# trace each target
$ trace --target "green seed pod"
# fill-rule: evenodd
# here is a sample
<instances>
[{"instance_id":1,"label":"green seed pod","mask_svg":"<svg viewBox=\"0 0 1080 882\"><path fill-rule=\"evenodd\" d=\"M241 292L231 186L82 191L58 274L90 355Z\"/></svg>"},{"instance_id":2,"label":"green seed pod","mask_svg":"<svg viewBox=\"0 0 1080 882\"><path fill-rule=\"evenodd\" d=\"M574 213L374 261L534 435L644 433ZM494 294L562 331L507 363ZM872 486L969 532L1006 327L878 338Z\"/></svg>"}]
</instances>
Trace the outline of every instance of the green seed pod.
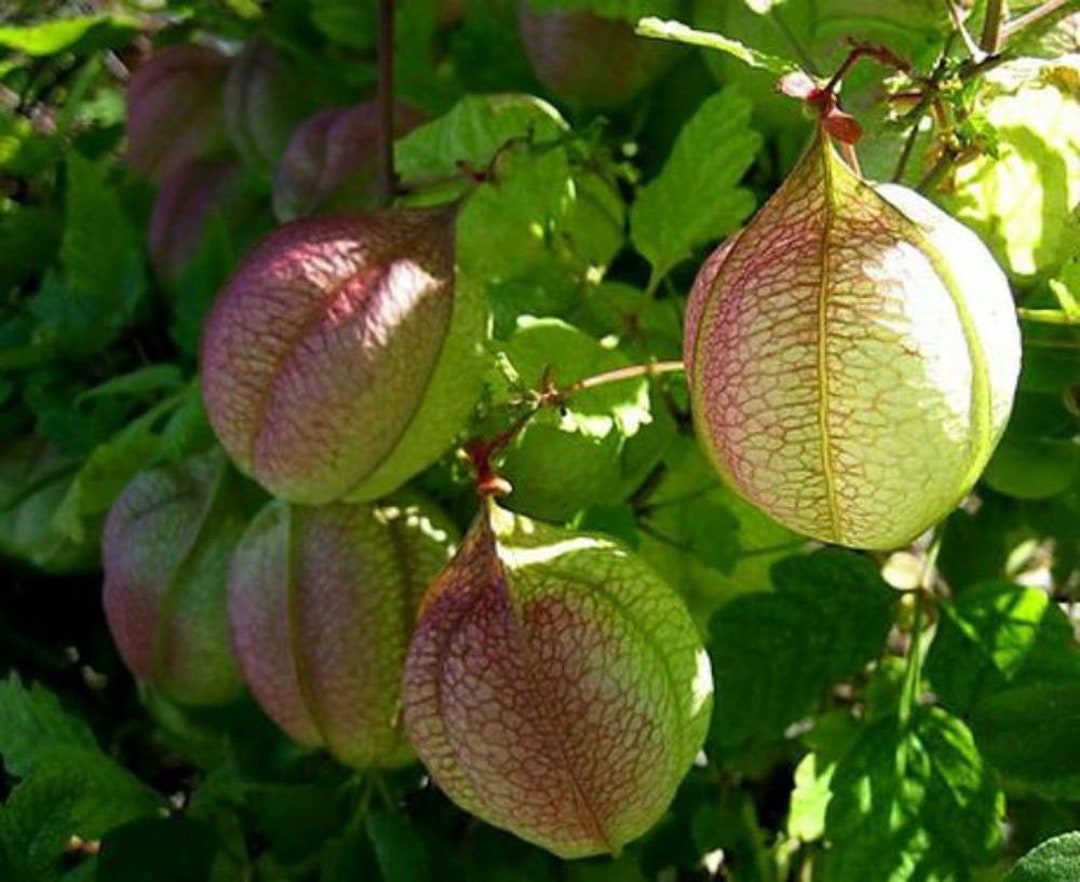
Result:
<instances>
[{"instance_id":1,"label":"green seed pod","mask_svg":"<svg viewBox=\"0 0 1080 882\"><path fill-rule=\"evenodd\" d=\"M140 472L125 488L110 509L103 535L104 603L107 622L124 662L139 679L154 687L168 699L184 704L205 705L222 703L236 697L242 685L229 648L226 591L229 558L255 506L254 488L242 481L219 450L172 466Z\"/></svg>"},{"instance_id":2,"label":"green seed pod","mask_svg":"<svg viewBox=\"0 0 1080 882\"><path fill-rule=\"evenodd\" d=\"M426 594L406 662L404 695L405 721L411 741L437 784L464 809L566 859L620 850L625 843L643 834L665 811L704 740L711 707L712 683L708 659L682 601L637 557L609 539L543 525L499 509L490 501L457 554Z\"/></svg>"},{"instance_id":3,"label":"green seed pod","mask_svg":"<svg viewBox=\"0 0 1080 882\"><path fill-rule=\"evenodd\" d=\"M860 179L819 136L782 186L745 229L715 252L697 274L687 313L684 352L699 438L719 473L740 492L786 526L824 541L863 548L890 549L903 545L947 514L968 492L984 468L1009 416L1020 363L1019 333L1007 280L984 245L967 229L914 192L896 185L874 186Z\"/></svg>"},{"instance_id":4,"label":"green seed pod","mask_svg":"<svg viewBox=\"0 0 1080 882\"><path fill-rule=\"evenodd\" d=\"M323 746L342 762L358 768L393 767L409 761L413 756L401 728L401 678L407 644L421 594L450 556L455 528L431 506L414 503L378 507L338 504L319 507L292 506L277 500L266 507L252 523L233 557L229 579L229 611L234 652L253 694L268 715L293 739L308 746Z\"/></svg>"}]
</instances>

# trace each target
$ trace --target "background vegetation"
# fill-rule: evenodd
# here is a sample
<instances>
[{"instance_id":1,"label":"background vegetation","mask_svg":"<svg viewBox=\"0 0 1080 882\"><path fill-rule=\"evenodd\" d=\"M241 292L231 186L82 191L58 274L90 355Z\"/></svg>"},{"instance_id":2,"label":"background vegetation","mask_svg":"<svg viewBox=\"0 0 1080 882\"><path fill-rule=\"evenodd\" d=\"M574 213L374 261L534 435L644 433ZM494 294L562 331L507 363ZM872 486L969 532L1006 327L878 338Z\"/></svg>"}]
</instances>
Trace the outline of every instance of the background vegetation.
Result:
<instances>
[{"instance_id":1,"label":"background vegetation","mask_svg":"<svg viewBox=\"0 0 1080 882\"><path fill-rule=\"evenodd\" d=\"M888 556L814 547L747 504L719 482L694 444L682 377L642 378L580 394L535 418L510 446L501 469L515 488L506 505L537 518L610 533L634 548L684 596L713 659L717 699L705 753L661 823L619 857L566 863L469 818L427 783L420 765L380 777L355 772L289 743L247 698L213 710L183 708L136 684L120 663L101 614L101 524L116 495L139 470L213 445L201 406L195 357L204 311L251 244L288 214L276 174L291 131L316 110L370 100L377 80L375 8L358 0L171 0L77 4L47 0L3 0L0 51L0 597L0 880L340 880L522 882L998 880L1033 846L1080 827L1080 664L1076 638L1080 543L1080 258L1080 75L1075 4L809 1L535 0L537 8L682 19L827 77L847 54L846 38L884 45L910 65L905 72L866 62L851 71L842 98L866 131L858 150L866 176L915 185L981 233L1008 273L1021 311L1025 358L1013 420L978 490L930 537ZM508 410L547 376L560 384L633 364L680 358L685 295L701 260L775 189L806 143L812 123L795 102L773 92L774 74L715 51L669 44L638 94L598 107L548 91L523 48L516 0L400 0L397 19L396 96L428 120L396 143L401 202L436 202L476 186L458 222L459 277L484 287L493 314L489 381L470 436L505 429ZM258 44L276 59L258 95L228 99L211 83L200 104L159 117L158 156L136 152L125 84L153 51L182 42L212 46L231 59ZM414 481L465 527L476 507L468 469L453 452ZM1011 880L1080 880L1077 834L1043 846ZM208 168L171 179L161 157L187 137L224 177L211 188Z\"/></svg>"}]
</instances>

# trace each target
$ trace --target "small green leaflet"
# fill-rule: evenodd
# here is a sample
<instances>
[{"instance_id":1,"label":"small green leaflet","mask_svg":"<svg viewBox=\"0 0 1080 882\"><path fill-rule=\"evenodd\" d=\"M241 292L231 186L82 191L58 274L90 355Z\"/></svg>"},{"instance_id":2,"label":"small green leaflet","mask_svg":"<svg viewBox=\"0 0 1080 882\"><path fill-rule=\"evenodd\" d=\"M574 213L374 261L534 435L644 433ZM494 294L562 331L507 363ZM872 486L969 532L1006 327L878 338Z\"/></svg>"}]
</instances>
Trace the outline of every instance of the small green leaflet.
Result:
<instances>
[{"instance_id":1,"label":"small green leaflet","mask_svg":"<svg viewBox=\"0 0 1080 882\"><path fill-rule=\"evenodd\" d=\"M654 412L647 379L640 377L573 394L559 411L548 408L533 418L508 451L503 468L515 490L508 502L511 508L551 521L567 521L587 506L619 504L640 482L672 432L671 423ZM572 326L554 319L521 319L516 332L501 347L507 363L526 388L538 389L545 368L558 364L558 371L551 379L558 386L629 365L624 354L604 345Z\"/></svg>"},{"instance_id":2,"label":"small green leaflet","mask_svg":"<svg viewBox=\"0 0 1080 882\"><path fill-rule=\"evenodd\" d=\"M7 862L12 882L43 882L57 878L65 865L66 851L72 836L76 835L86 840L98 839L111 829L134 819L151 815L160 809L159 797L128 772L94 748L60 747L44 753L29 776L16 786L0 810L0 868Z\"/></svg>"},{"instance_id":3,"label":"small green leaflet","mask_svg":"<svg viewBox=\"0 0 1080 882\"><path fill-rule=\"evenodd\" d=\"M116 191L105 179L104 170L73 151L67 158L67 194L60 257L64 272L62 278L52 270L46 273L41 287L31 302L31 310L38 321L34 342L68 356L92 353L105 348L132 314L147 285L135 236Z\"/></svg>"},{"instance_id":4,"label":"small green leaflet","mask_svg":"<svg viewBox=\"0 0 1080 882\"><path fill-rule=\"evenodd\" d=\"M1080 861L1080 832L1072 832L1061 835L1042 843L1027 853L1012 869L1006 877L1005 882L1075 882Z\"/></svg>"},{"instance_id":5,"label":"small green leaflet","mask_svg":"<svg viewBox=\"0 0 1080 882\"><path fill-rule=\"evenodd\" d=\"M644 36L687 44L720 51L735 58L751 67L770 71L778 76L798 70L797 65L788 60L759 51L740 42L717 33L697 30L676 21L666 21L656 17L647 17L638 22L637 33Z\"/></svg>"},{"instance_id":6,"label":"small green leaflet","mask_svg":"<svg viewBox=\"0 0 1080 882\"><path fill-rule=\"evenodd\" d=\"M170 415L186 407L191 398L198 395L198 386L192 385L161 400L106 441L96 446L81 466L65 496L54 513L52 523L54 531L77 543L81 543L98 530L113 501L127 483L141 469L155 462L162 456L177 456L183 452L175 447L186 439L198 443L198 432L189 438L182 426L178 436L171 433Z\"/></svg>"},{"instance_id":7,"label":"small green leaflet","mask_svg":"<svg viewBox=\"0 0 1080 882\"><path fill-rule=\"evenodd\" d=\"M0 27L0 47L21 52L31 56L42 57L58 54L62 52L88 52L96 49L126 45L138 31L138 23L135 19L124 16L101 14L48 21L36 24Z\"/></svg>"},{"instance_id":8,"label":"small green leaflet","mask_svg":"<svg viewBox=\"0 0 1080 882\"><path fill-rule=\"evenodd\" d=\"M183 375L178 365L166 363L143 366L128 373L115 376L104 382L81 393L75 399L76 406L92 398L108 396L143 396L149 393L178 390L183 384Z\"/></svg>"},{"instance_id":9,"label":"small green leaflet","mask_svg":"<svg viewBox=\"0 0 1080 882\"><path fill-rule=\"evenodd\" d=\"M374 849L384 882L430 882L431 872L426 845L404 816L383 811L369 811L365 821L366 831Z\"/></svg>"},{"instance_id":10,"label":"small green leaflet","mask_svg":"<svg viewBox=\"0 0 1080 882\"><path fill-rule=\"evenodd\" d=\"M805 842L816 841L824 835L826 814L831 794L830 786L837 764L857 739L861 731L861 724L846 710L828 711L814 720L814 727L801 739L813 750L803 757L795 771L795 787L792 793L787 825L788 835Z\"/></svg>"},{"instance_id":11,"label":"small green leaflet","mask_svg":"<svg viewBox=\"0 0 1080 882\"><path fill-rule=\"evenodd\" d=\"M526 95L474 95L465 97L447 113L430 123L415 130L396 143L395 158L398 173L405 182L425 180L435 177L458 175L458 162L467 162L483 169L493 160L499 150L513 141L549 142L563 136L568 127L554 108L540 99Z\"/></svg>"},{"instance_id":12,"label":"small green leaflet","mask_svg":"<svg viewBox=\"0 0 1080 882\"><path fill-rule=\"evenodd\" d=\"M6 771L12 775L23 777L27 775L41 756L51 750L60 747L93 749L97 746L89 727L80 719L64 711L55 695L39 685L24 686L17 673L12 672L6 680L0 680L0 758Z\"/></svg>"},{"instance_id":13,"label":"small green leaflet","mask_svg":"<svg viewBox=\"0 0 1080 882\"><path fill-rule=\"evenodd\" d=\"M660 175L643 187L631 209L630 221L631 237L636 249L652 263L654 278L662 277L676 264L692 255L695 249L735 231L755 209L754 195L737 185L751 165L762 143L762 137L750 128L751 103L730 86L703 102L693 118L684 126Z\"/></svg>"}]
</instances>

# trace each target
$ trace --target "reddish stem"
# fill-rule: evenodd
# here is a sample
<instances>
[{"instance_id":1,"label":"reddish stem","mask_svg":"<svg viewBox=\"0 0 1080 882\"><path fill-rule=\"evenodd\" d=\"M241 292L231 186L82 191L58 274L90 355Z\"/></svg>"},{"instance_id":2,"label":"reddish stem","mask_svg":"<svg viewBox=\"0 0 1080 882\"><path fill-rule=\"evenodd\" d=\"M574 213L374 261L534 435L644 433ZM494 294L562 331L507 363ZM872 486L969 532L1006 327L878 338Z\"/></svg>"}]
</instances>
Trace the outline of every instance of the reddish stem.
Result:
<instances>
[{"instance_id":1,"label":"reddish stem","mask_svg":"<svg viewBox=\"0 0 1080 882\"><path fill-rule=\"evenodd\" d=\"M603 385L644 376L651 376L685 370L682 361L667 361L626 367L606 372L576 381L563 388L556 387L551 381L550 370L545 371L540 383L541 388L534 398L535 407L531 411L519 418L508 428L494 437L475 439L466 443L465 452L475 473L475 484L478 494L484 497L508 495L512 489L510 484L496 472L493 460L520 432L543 407L560 407L570 395Z\"/></svg>"},{"instance_id":2,"label":"reddish stem","mask_svg":"<svg viewBox=\"0 0 1080 882\"><path fill-rule=\"evenodd\" d=\"M380 207L387 207L392 201L395 189L394 146L394 96L393 73L394 51L394 0L379 0L378 63L377 104L379 111L379 123L377 135L377 201Z\"/></svg>"}]
</instances>

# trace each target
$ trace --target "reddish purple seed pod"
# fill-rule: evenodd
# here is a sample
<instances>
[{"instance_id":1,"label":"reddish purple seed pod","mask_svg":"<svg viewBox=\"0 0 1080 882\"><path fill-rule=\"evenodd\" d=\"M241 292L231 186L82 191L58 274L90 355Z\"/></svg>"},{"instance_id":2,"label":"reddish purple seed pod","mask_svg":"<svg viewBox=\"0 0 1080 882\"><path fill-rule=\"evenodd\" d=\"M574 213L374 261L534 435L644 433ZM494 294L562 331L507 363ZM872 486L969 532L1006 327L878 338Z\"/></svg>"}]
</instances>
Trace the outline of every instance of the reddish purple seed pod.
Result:
<instances>
[{"instance_id":1,"label":"reddish purple seed pod","mask_svg":"<svg viewBox=\"0 0 1080 882\"><path fill-rule=\"evenodd\" d=\"M222 96L231 61L229 57L211 48L191 43L169 46L159 49L132 74L127 91L127 158L133 168L158 182L172 172L195 159L222 151L228 147L222 110Z\"/></svg>"},{"instance_id":2,"label":"reddish purple seed pod","mask_svg":"<svg viewBox=\"0 0 1080 882\"><path fill-rule=\"evenodd\" d=\"M708 658L681 599L632 553L603 536L568 532L509 513L488 502L489 508L471 529L455 559L440 573L424 599L405 668L404 711L409 738L436 783L464 809L566 859L617 851L653 825L668 806L703 742L711 710L712 682Z\"/></svg>"},{"instance_id":3,"label":"reddish purple seed pod","mask_svg":"<svg viewBox=\"0 0 1080 882\"><path fill-rule=\"evenodd\" d=\"M318 213L371 209L376 203L377 144L380 121L378 105L372 101L349 107L324 110L309 118L296 128L275 171L273 199L275 214L279 220L286 221ZM399 101L394 108L394 136L401 137L424 121L424 114Z\"/></svg>"},{"instance_id":4,"label":"reddish purple seed pod","mask_svg":"<svg viewBox=\"0 0 1080 882\"><path fill-rule=\"evenodd\" d=\"M680 47L637 36L632 22L600 16L588 12L532 11L527 0L522 0L520 26L525 49L536 76L553 94L577 110L608 110L623 106L666 71L680 56Z\"/></svg>"},{"instance_id":5,"label":"reddish purple seed pod","mask_svg":"<svg viewBox=\"0 0 1080 882\"><path fill-rule=\"evenodd\" d=\"M199 159L177 167L166 176L156 196L149 227L149 256L154 270L164 279L174 281L179 279L204 237L208 223L215 211L227 212L231 204L236 201L240 184L241 166L233 159Z\"/></svg>"},{"instance_id":6,"label":"reddish purple seed pod","mask_svg":"<svg viewBox=\"0 0 1080 882\"><path fill-rule=\"evenodd\" d=\"M211 425L236 464L276 495L295 502L317 504L344 498L367 500L388 494L443 453L466 420L478 396L483 368L481 341L486 327L483 292L455 283L453 209L391 211L297 221L278 229L256 247L220 294L205 323L202 344L203 397Z\"/></svg>"}]
</instances>

